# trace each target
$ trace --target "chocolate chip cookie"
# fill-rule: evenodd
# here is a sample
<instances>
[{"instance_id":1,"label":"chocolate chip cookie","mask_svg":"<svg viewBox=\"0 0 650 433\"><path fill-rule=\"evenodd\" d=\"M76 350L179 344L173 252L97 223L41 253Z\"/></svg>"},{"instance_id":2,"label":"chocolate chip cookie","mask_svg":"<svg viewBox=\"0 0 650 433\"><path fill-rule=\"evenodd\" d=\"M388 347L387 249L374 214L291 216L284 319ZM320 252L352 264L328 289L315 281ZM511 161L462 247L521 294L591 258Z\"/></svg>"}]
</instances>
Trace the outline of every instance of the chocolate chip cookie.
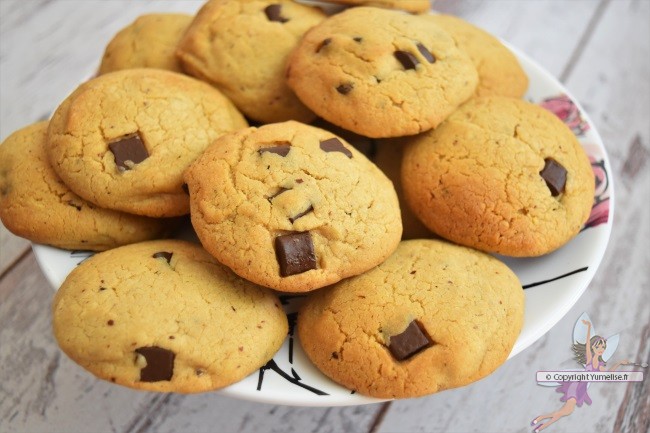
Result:
<instances>
[{"instance_id":1,"label":"chocolate chip cookie","mask_svg":"<svg viewBox=\"0 0 650 433\"><path fill-rule=\"evenodd\" d=\"M48 156L53 168L70 189L83 198L99 206L152 217L178 216L189 212L189 198L183 189L182 172L202 151L221 135L247 126L247 122L227 98L210 85L187 76L159 69L129 69L102 75L81 85L57 109L50 122L48 134Z\"/></svg>"},{"instance_id":2,"label":"chocolate chip cookie","mask_svg":"<svg viewBox=\"0 0 650 433\"><path fill-rule=\"evenodd\" d=\"M506 360L522 328L524 313L524 293L516 276L506 265L486 254L439 240L414 240L402 242L393 255L374 269L310 294L299 312L297 326L299 341L311 361L330 378L348 388L368 396L384 398L401 398L416 397L468 384L488 375Z\"/></svg>"},{"instance_id":3,"label":"chocolate chip cookie","mask_svg":"<svg viewBox=\"0 0 650 433\"><path fill-rule=\"evenodd\" d=\"M273 293L238 277L215 260L198 245L176 240L144 242L114 249L97 254L82 263L68 276L56 295L53 304L53 318L54 334L62 350L76 362L99 378L136 389L165 392L195 393L219 389L242 379L265 364L278 350L288 331L287 319L279 301Z\"/></svg>"},{"instance_id":4,"label":"chocolate chip cookie","mask_svg":"<svg viewBox=\"0 0 650 433\"><path fill-rule=\"evenodd\" d=\"M382 262L398 245L402 231L399 206L393 185L378 168L344 140L327 131L291 121L247 129L221 137L186 171L185 179L189 187L192 223L203 246L221 262L246 279L281 291L306 292L363 272Z\"/></svg>"},{"instance_id":5,"label":"chocolate chip cookie","mask_svg":"<svg viewBox=\"0 0 650 433\"><path fill-rule=\"evenodd\" d=\"M175 222L168 219L153 219L100 208L86 201L71 191L59 178L50 166L45 152L48 122L39 122L16 131L0 145L0 220L13 233L37 243L46 244L65 249L99 251L130 243L162 237L171 229L175 227Z\"/></svg>"},{"instance_id":6,"label":"chocolate chip cookie","mask_svg":"<svg viewBox=\"0 0 650 433\"><path fill-rule=\"evenodd\" d=\"M528 78L514 54L494 36L487 32L460 18L450 15L439 14L422 16L449 33L456 42L459 48L469 55L477 69L479 78L479 83L475 92L477 96L503 96L521 98L525 93L528 87Z\"/></svg>"},{"instance_id":7,"label":"chocolate chip cookie","mask_svg":"<svg viewBox=\"0 0 650 433\"><path fill-rule=\"evenodd\" d=\"M306 33L299 45L290 56L286 74L288 83L302 101L317 114L332 123L362 135L375 138L413 135L435 127L474 93L478 80L477 72L470 58L458 48L450 35L424 18L395 11L366 7L356 7L333 16Z\"/></svg>"},{"instance_id":8,"label":"chocolate chip cookie","mask_svg":"<svg viewBox=\"0 0 650 433\"><path fill-rule=\"evenodd\" d=\"M182 72L182 68L175 54L176 47L193 18L191 15L181 14L163 14L157 13L140 16L132 23L118 32L106 47L99 70L99 74L125 69L140 68L155 68L178 72Z\"/></svg>"},{"instance_id":9,"label":"chocolate chip cookie","mask_svg":"<svg viewBox=\"0 0 650 433\"><path fill-rule=\"evenodd\" d=\"M522 257L543 255L560 247L577 235L590 213L594 197L595 180L589 159L571 130L552 113L537 105L517 99L501 97L474 98L465 104L436 129L409 140L402 164L402 181L406 199L413 211L427 227L439 235L460 244L499 254Z\"/></svg>"},{"instance_id":10,"label":"chocolate chip cookie","mask_svg":"<svg viewBox=\"0 0 650 433\"><path fill-rule=\"evenodd\" d=\"M185 68L189 73L213 84L227 95L246 116L257 121L267 123L278 122L292 119L307 122L315 117L311 111L303 105L285 83L284 72L287 57L306 31L326 18L321 9L285 0L210 0L201 8L178 47L177 53Z\"/></svg>"}]
</instances>

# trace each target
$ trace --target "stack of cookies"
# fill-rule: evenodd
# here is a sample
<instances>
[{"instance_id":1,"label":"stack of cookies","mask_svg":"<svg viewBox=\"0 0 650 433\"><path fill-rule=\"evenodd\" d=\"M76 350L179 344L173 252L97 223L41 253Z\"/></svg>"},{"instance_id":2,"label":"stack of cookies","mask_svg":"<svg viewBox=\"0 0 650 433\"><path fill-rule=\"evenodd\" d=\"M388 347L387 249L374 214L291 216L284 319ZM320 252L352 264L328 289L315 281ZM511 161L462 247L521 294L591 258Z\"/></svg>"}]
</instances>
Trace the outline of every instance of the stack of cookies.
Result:
<instances>
[{"instance_id":1,"label":"stack of cookies","mask_svg":"<svg viewBox=\"0 0 650 433\"><path fill-rule=\"evenodd\" d=\"M61 348L75 361L102 379L138 389L179 392L199 392L222 388L265 366L280 346L289 327L277 296L279 292L305 293L296 332L307 355L320 370L341 385L369 396L388 398L414 397L461 386L488 375L506 360L523 325L524 295L515 273L488 253L529 257L558 249L576 235L590 213L594 184L589 161L571 131L550 112L522 100L529 81L513 54L493 36L455 17L413 14L428 10L429 0L331 0L354 7L327 14L317 7L288 0L209 0L196 16L156 14L140 17L108 43L98 76L82 84L60 105L50 120L17 131L0 146L0 218L11 231L33 241L63 248L102 251L75 268L54 299L54 331ZM200 244L167 239L188 214Z\"/></svg>"}]
</instances>

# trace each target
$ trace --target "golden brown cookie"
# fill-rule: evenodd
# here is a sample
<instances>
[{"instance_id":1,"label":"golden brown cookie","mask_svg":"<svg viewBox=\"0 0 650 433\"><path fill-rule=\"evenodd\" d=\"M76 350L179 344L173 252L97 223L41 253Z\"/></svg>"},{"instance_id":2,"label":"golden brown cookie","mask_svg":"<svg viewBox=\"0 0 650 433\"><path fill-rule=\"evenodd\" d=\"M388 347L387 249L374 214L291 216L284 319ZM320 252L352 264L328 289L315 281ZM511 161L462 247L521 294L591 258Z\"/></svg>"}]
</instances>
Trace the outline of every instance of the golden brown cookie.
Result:
<instances>
[{"instance_id":1,"label":"golden brown cookie","mask_svg":"<svg viewBox=\"0 0 650 433\"><path fill-rule=\"evenodd\" d=\"M280 347L288 331L287 319L279 301L273 293L238 277L217 262L198 245L176 240L143 242L106 251L89 258L72 271L56 294L53 304L53 318L54 334L62 350L76 362L99 378L136 389L165 392L195 393L219 389L242 379L264 365Z\"/></svg>"},{"instance_id":2,"label":"golden brown cookie","mask_svg":"<svg viewBox=\"0 0 650 433\"><path fill-rule=\"evenodd\" d=\"M435 130L410 139L402 164L402 181L406 198L411 208L427 227L444 238L485 251L511 256L538 256L557 249L576 235L589 216L594 195L594 175L588 158L577 139L566 125L552 113L536 105L518 99L501 97L475 98L464 105Z\"/></svg>"},{"instance_id":3,"label":"golden brown cookie","mask_svg":"<svg viewBox=\"0 0 650 433\"><path fill-rule=\"evenodd\" d=\"M210 82L226 94L242 112L250 118L265 123L279 122L291 119L308 122L316 116L303 105L285 83L284 74L287 56L307 30L325 19L325 15L320 9L286 0L210 0L201 8L178 47L177 53L188 73Z\"/></svg>"},{"instance_id":4,"label":"golden brown cookie","mask_svg":"<svg viewBox=\"0 0 650 433\"><path fill-rule=\"evenodd\" d=\"M102 207L153 217L177 216L189 213L189 197L183 189L182 173L195 158L219 136L247 126L246 121L228 99L210 85L187 76L157 69L129 69L102 75L79 86L57 109L50 122L48 136L48 156L54 170L73 191L85 199Z\"/></svg>"},{"instance_id":5,"label":"golden brown cookie","mask_svg":"<svg viewBox=\"0 0 650 433\"><path fill-rule=\"evenodd\" d=\"M403 229L402 240L426 238L431 238L436 236L413 213L405 200L401 178L401 166L405 144L402 139L386 139L384 140L376 140L374 148L374 155L372 160L393 183L397 194L400 205Z\"/></svg>"},{"instance_id":6,"label":"golden brown cookie","mask_svg":"<svg viewBox=\"0 0 650 433\"><path fill-rule=\"evenodd\" d=\"M99 74L125 69L140 68L155 68L178 72L182 72L182 68L175 54L176 47L193 18L191 15L181 14L167 14L157 13L143 15L139 17L132 23L118 32L106 47L99 70Z\"/></svg>"},{"instance_id":7,"label":"golden brown cookie","mask_svg":"<svg viewBox=\"0 0 650 433\"><path fill-rule=\"evenodd\" d=\"M396 11L366 7L350 8L333 16L307 32L288 61L287 82L303 102L317 114L332 123L362 135L375 138L413 135L435 127L474 93L478 80L476 69L467 54L457 48L451 36L424 18Z\"/></svg>"},{"instance_id":8,"label":"golden brown cookie","mask_svg":"<svg viewBox=\"0 0 650 433\"><path fill-rule=\"evenodd\" d=\"M201 242L210 253L240 276L262 285L286 292L303 292L316 289L367 270L380 263L391 254L399 242L402 230L398 201L392 184L377 167L350 145L330 132L296 122L292 121L247 129L220 137L188 170L184 177L189 187L192 223Z\"/></svg>"},{"instance_id":9,"label":"golden brown cookie","mask_svg":"<svg viewBox=\"0 0 650 433\"><path fill-rule=\"evenodd\" d=\"M174 227L175 223L167 219L153 219L100 208L84 200L72 192L58 177L49 165L45 151L48 122L39 122L14 132L0 146L0 220L12 233L35 242L66 249L90 250L99 251L130 243L137 242L164 236L168 230Z\"/></svg>"},{"instance_id":10,"label":"golden brown cookie","mask_svg":"<svg viewBox=\"0 0 650 433\"><path fill-rule=\"evenodd\" d=\"M524 313L524 293L516 276L506 265L486 254L438 240L414 240L402 242L393 255L374 269L309 295L298 314L297 329L300 342L311 361L330 378L348 388L368 396L384 398L402 398L415 397L465 385L487 376L506 360L522 328Z\"/></svg>"},{"instance_id":11,"label":"golden brown cookie","mask_svg":"<svg viewBox=\"0 0 650 433\"><path fill-rule=\"evenodd\" d=\"M495 37L489 33L460 18L449 15L439 14L423 16L450 34L459 48L467 53L472 60L478 72L479 82L475 92L476 96L503 96L521 98L525 93L528 87L528 78L514 54Z\"/></svg>"},{"instance_id":12,"label":"golden brown cookie","mask_svg":"<svg viewBox=\"0 0 650 433\"><path fill-rule=\"evenodd\" d=\"M425 12L429 10L431 6L430 0L324 0L325 2L351 6L369 6L390 9L400 9L408 12L419 13Z\"/></svg>"}]
</instances>

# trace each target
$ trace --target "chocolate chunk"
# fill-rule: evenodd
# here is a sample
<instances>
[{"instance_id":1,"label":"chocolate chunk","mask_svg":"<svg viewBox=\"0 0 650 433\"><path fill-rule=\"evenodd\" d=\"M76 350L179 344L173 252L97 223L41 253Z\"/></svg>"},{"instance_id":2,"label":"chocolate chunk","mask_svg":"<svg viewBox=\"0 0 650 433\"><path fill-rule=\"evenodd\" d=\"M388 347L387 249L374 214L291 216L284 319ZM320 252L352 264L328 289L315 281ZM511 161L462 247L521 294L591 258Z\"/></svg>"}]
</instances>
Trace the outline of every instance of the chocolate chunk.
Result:
<instances>
[{"instance_id":1,"label":"chocolate chunk","mask_svg":"<svg viewBox=\"0 0 650 433\"><path fill-rule=\"evenodd\" d=\"M327 46L332 42L331 38L326 38L320 43L316 50L316 53L319 53L321 50L322 49Z\"/></svg>"},{"instance_id":2,"label":"chocolate chunk","mask_svg":"<svg viewBox=\"0 0 650 433\"><path fill-rule=\"evenodd\" d=\"M353 83L346 83L338 86L336 89L338 92L344 95L349 93L354 87Z\"/></svg>"},{"instance_id":3,"label":"chocolate chunk","mask_svg":"<svg viewBox=\"0 0 650 433\"><path fill-rule=\"evenodd\" d=\"M405 330L405 331L400 334L390 337L388 348L395 359L399 361L409 358L425 348L431 346L432 343L416 321L412 321Z\"/></svg>"},{"instance_id":4,"label":"chocolate chunk","mask_svg":"<svg viewBox=\"0 0 650 433\"><path fill-rule=\"evenodd\" d=\"M266 152L277 154L283 157L287 157L285 156L289 153L291 146L288 144L283 144L276 146L272 147L260 148L258 151L260 155Z\"/></svg>"},{"instance_id":5,"label":"chocolate chunk","mask_svg":"<svg viewBox=\"0 0 650 433\"><path fill-rule=\"evenodd\" d=\"M416 56L409 52L397 50L394 54L395 58L399 61L406 70L411 69L415 69L419 62Z\"/></svg>"},{"instance_id":6,"label":"chocolate chunk","mask_svg":"<svg viewBox=\"0 0 650 433\"><path fill-rule=\"evenodd\" d=\"M264 11L268 19L268 20L276 22L284 23L290 20L282 16L282 6L279 4L271 4L264 9Z\"/></svg>"},{"instance_id":7,"label":"chocolate chunk","mask_svg":"<svg viewBox=\"0 0 650 433\"><path fill-rule=\"evenodd\" d=\"M418 50L429 63L435 63L436 60L432 53L428 51L426 47L420 43L418 43L417 46Z\"/></svg>"},{"instance_id":8,"label":"chocolate chunk","mask_svg":"<svg viewBox=\"0 0 650 433\"><path fill-rule=\"evenodd\" d=\"M302 273L316 268L316 259L312 239L309 232L298 232L276 237L275 244L276 255L280 269L280 274L284 277Z\"/></svg>"},{"instance_id":9,"label":"chocolate chunk","mask_svg":"<svg viewBox=\"0 0 650 433\"><path fill-rule=\"evenodd\" d=\"M181 186L184 192L188 195L189 195L189 187L187 183L183 183Z\"/></svg>"},{"instance_id":10,"label":"chocolate chunk","mask_svg":"<svg viewBox=\"0 0 650 433\"><path fill-rule=\"evenodd\" d=\"M548 158L545 161L545 165L539 174L545 181L547 186L551 192L552 196L557 196L564 192L566 183L567 173L566 169L554 159Z\"/></svg>"},{"instance_id":11,"label":"chocolate chunk","mask_svg":"<svg viewBox=\"0 0 650 433\"><path fill-rule=\"evenodd\" d=\"M320 147L323 151L328 152L340 152L344 154L349 158L353 158L352 152L343 145L340 140L336 138L332 138L327 140L320 142Z\"/></svg>"},{"instance_id":12,"label":"chocolate chunk","mask_svg":"<svg viewBox=\"0 0 650 433\"><path fill-rule=\"evenodd\" d=\"M354 37L353 40L358 43L361 43L363 40L363 38L358 36L356 37Z\"/></svg>"},{"instance_id":13,"label":"chocolate chunk","mask_svg":"<svg viewBox=\"0 0 650 433\"><path fill-rule=\"evenodd\" d=\"M146 367L142 368L140 372L140 381L145 382L170 381L173 375L175 353L169 350L155 346L149 347L140 347L134 351L145 358L147 363Z\"/></svg>"},{"instance_id":14,"label":"chocolate chunk","mask_svg":"<svg viewBox=\"0 0 650 433\"><path fill-rule=\"evenodd\" d=\"M134 165L143 161L149 157L149 154L144 144L138 133L129 135L107 145L114 156L115 163L120 171L130 170L134 168Z\"/></svg>"},{"instance_id":15,"label":"chocolate chunk","mask_svg":"<svg viewBox=\"0 0 650 433\"><path fill-rule=\"evenodd\" d=\"M166 263L170 263L171 258L173 254L172 252L157 252L152 255L153 258L163 258L168 262Z\"/></svg>"},{"instance_id":16,"label":"chocolate chunk","mask_svg":"<svg viewBox=\"0 0 650 433\"><path fill-rule=\"evenodd\" d=\"M314 211L312 204L311 206L310 204L309 208L302 212L294 216L289 218L290 222L293 223L300 218Z\"/></svg>"},{"instance_id":17,"label":"chocolate chunk","mask_svg":"<svg viewBox=\"0 0 650 433\"><path fill-rule=\"evenodd\" d=\"M269 202L272 202L273 199L278 196L285 192L291 190L288 188L281 187L277 192L270 196L268 196L266 197Z\"/></svg>"}]
</instances>

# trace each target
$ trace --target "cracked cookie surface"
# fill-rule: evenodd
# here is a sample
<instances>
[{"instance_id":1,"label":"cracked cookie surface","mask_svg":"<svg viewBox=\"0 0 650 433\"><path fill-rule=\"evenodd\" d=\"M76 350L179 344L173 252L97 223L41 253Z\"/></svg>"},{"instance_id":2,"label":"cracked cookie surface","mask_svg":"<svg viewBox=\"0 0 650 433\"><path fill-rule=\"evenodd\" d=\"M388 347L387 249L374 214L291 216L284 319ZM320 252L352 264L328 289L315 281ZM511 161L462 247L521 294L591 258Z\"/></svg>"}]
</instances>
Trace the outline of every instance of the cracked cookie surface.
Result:
<instances>
[{"instance_id":1,"label":"cracked cookie surface","mask_svg":"<svg viewBox=\"0 0 650 433\"><path fill-rule=\"evenodd\" d=\"M297 49L292 53L287 66L287 82L305 104L321 117L339 126L362 135L375 138L411 135L436 127L459 105L473 95L478 81L476 69L468 56L457 48L453 39L446 32L421 17L400 12L367 7L349 9L331 17L306 33Z\"/></svg>"},{"instance_id":2,"label":"cracked cookie surface","mask_svg":"<svg viewBox=\"0 0 650 433\"><path fill-rule=\"evenodd\" d=\"M348 388L365 395L382 398L402 398L415 397L465 385L488 375L506 360L521 330L524 313L524 293L516 276L506 265L486 254L439 240L413 240L402 242L392 256L374 269L309 295L299 312L297 326L300 343L313 363L330 378Z\"/></svg>"},{"instance_id":3,"label":"cracked cookie surface","mask_svg":"<svg viewBox=\"0 0 650 433\"><path fill-rule=\"evenodd\" d=\"M139 17L132 23L118 32L106 47L99 70L99 74L125 69L138 68L155 68L178 72L182 72L182 68L175 54L176 47L192 19L192 15L180 14L147 14Z\"/></svg>"},{"instance_id":4,"label":"cracked cookie surface","mask_svg":"<svg viewBox=\"0 0 650 433\"><path fill-rule=\"evenodd\" d=\"M551 112L531 103L507 97L474 98L465 104L435 130L410 139L402 163L402 181L406 199L413 211L428 228L446 239L485 251L511 256L538 256L557 249L577 235L589 215L594 196L595 181L589 159L571 130ZM559 163L566 172L562 192L554 192L542 173L550 160Z\"/></svg>"},{"instance_id":5,"label":"cracked cookie surface","mask_svg":"<svg viewBox=\"0 0 650 433\"><path fill-rule=\"evenodd\" d=\"M316 289L370 269L388 257L398 244L402 231L399 206L393 185L378 168L350 145L330 132L296 122L292 121L243 130L219 138L187 171L184 178L189 186L192 223L203 246L221 262L246 279L281 291L302 292Z\"/></svg>"},{"instance_id":6,"label":"cracked cookie surface","mask_svg":"<svg viewBox=\"0 0 650 433\"><path fill-rule=\"evenodd\" d=\"M143 217L97 207L72 192L59 178L51 168L45 151L48 122L40 122L21 129L9 136L0 146L0 219L11 232L34 242L46 244L66 249L91 250L103 250L130 243L161 237L176 224L168 220Z\"/></svg>"},{"instance_id":7,"label":"cracked cookie surface","mask_svg":"<svg viewBox=\"0 0 650 433\"><path fill-rule=\"evenodd\" d=\"M242 379L265 364L276 353L286 336L288 329L287 318L277 297L270 291L239 278L197 245L182 241L167 240L138 243L100 253L83 262L68 276L56 295L53 304L53 318L54 334L63 351L76 362L98 377L124 386L151 391L193 393L219 389Z\"/></svg>"},{"instance_id":8,"label":"cracked cookie surface","mask_svg":"<svg viewBox=\"0 0 650 433\"><path fill-rule=\"evenodd\" d=\"M326 18L321 9L285 0L211 0L205 4L196 16L178 47L177 54L188 72L213 84L227 95L242 112L252 119L266 123L285 121L290 119L307 122L316 116L302 103L285 83L284 72L287 57L306 31Z\"/></svg>"},{"instance_id":9,"label":"cracked cookie surface","mask_svg":"<svg viewBox=\"0 0 650 433\"><path fill-rule=\"evenodd\" d=\"M528 87L528 78L514 54L494 36L466 21L451 15L438 14L422 16L449 33L456 42L458 47L467 53L477 69L479 82L475 92L475 96L502 96L520 98L524 95Z\"/></svg>"},{"instance_id":10,"label":"cracked cookie surface","mask_svg":"<svg viewBox=\"0 0 650 433\"><path fill-rule=\"evenodd\" d=\"M189 199L182 187L182 171L207 147L221 135L247 126L245 119L225 96L208 84L180 74L156 69L129 69L102 75L79 86L58 108L51 119L48 132L48 156L53 169L73 191L85 199L102 207L153 217L179 216L189 212Z\"/></svg>"}]
</instances>

